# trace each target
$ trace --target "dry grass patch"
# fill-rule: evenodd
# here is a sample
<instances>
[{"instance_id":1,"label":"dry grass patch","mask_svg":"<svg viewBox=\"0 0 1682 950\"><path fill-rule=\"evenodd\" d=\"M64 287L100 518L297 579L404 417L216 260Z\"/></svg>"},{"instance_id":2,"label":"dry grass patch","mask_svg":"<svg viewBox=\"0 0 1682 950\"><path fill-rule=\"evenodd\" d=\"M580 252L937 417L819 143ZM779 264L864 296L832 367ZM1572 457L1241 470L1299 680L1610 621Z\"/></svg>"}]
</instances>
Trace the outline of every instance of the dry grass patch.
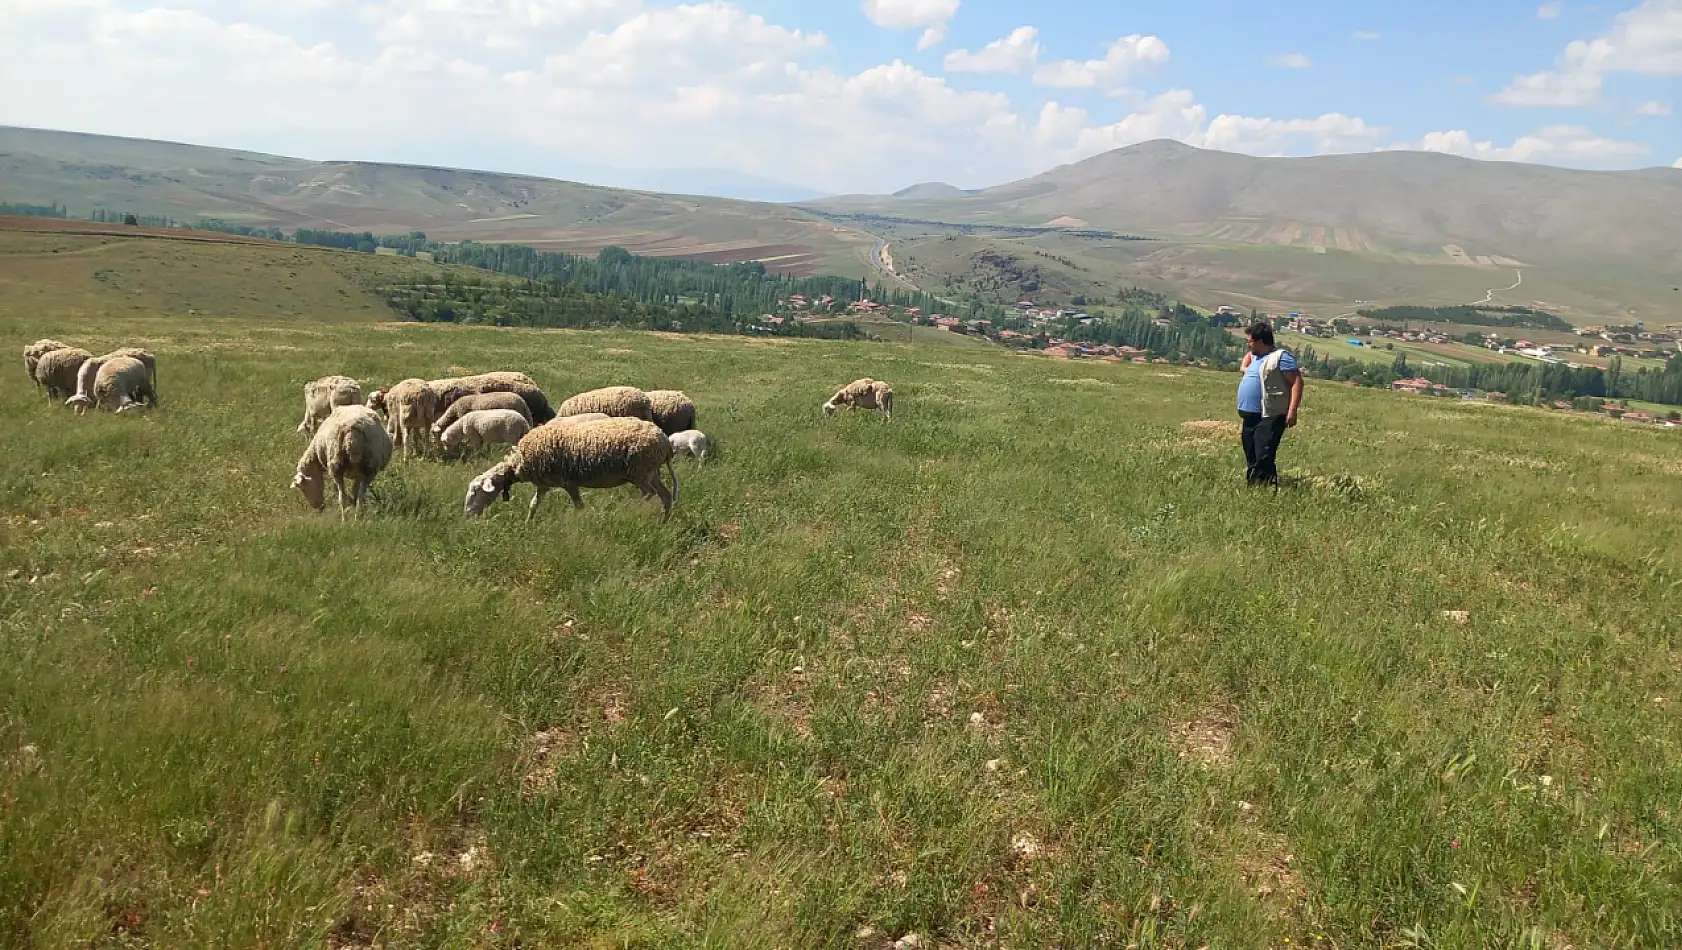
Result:
<instances>
[{"instance_id":1,"label":"dry grass patch","mask_svg":"<svg viewBox=\"0 0 1682 950\"><path fill-rule=\"evenodd\" d=\"M1173 731L1180 758L1197 762L1206 766L1223 767L1229 766L1233 760L1232 746L1235 723L1230 713L1222 710L1210 710L1191 720L1174 724Z\"/></svg>"}]
</instances>

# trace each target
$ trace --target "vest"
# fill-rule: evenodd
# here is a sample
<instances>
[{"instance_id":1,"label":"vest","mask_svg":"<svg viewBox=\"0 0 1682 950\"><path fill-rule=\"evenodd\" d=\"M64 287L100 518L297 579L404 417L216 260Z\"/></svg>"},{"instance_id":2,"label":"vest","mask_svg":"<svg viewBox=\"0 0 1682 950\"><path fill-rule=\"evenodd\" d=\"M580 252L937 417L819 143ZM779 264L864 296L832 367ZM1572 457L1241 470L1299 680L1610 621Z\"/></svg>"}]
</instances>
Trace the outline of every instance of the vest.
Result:
<instances>
[{"instance_id":1,"label":"vest","mask_svg":"<svg viewBox=\"0 0 1682 950\"><path fill-rule=\"evenodd\" d=\"M1262 364L1258 372L1262 390L1262 417L1267 418L1285 415L1289 408L1289 386L1285 377L1278 367L1284 353L1282 349L1276 348L1262 358Z\"/></svg>"}]
</instances>

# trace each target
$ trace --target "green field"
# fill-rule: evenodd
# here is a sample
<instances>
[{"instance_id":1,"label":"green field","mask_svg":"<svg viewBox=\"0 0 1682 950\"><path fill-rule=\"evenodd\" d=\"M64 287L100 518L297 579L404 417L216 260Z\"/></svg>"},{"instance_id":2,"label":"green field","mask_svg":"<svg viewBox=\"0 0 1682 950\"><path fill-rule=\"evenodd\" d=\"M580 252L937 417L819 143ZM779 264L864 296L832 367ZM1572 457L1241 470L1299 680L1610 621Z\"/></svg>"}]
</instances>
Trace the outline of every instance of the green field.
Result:
<instances>
[{"instance_id":1,"label":"green field","mask_svg":"<svg viewBox=\"0 0 1682 950\"><path fill-rule=\"evenodd\" d=\"M1462 344L1449 344L1455 351L1464 351L1464 355L1449 355L1430 348L1383 338L1371 338L1371 344L1356 346L1348 343L1348 335L1341 335L1330 338L1315 337L1288 331L1280 331L1277 335L1279 342L1298 354L1306 347L1312 347L1319 355L1341 359L1358 359L1370 364L1391 365L1399 354L1405 355L1412 366L1437 365L1451 367L1465 367L1478 363L1515 362L1538 362L1521 357L1504 356L1489 350L1469 347ZM1394 349L1386 349L1387 344L1393 344Z\"/></svg>"},{"instance_id":2,"label":"green field","mask_svg":"<svg viewBox=\"0 0 1682 950\"><path fill-rule=\"evenodd\" d=\"M0 376L0 579L0 945L22 947L884 947L913 932L925 947L1665 947L1682 928L1682 673L1674 618L1682 607L1682 444L1675 433L1517 408L1414 399L1311 382L1302 424L1284 443L1285 490L1245 491L1231 422L1234 376L1191 369L1044 360L992 349L403 325L349 319L325 302L293 315L160 314L167 288L30 288L25 267L0 268L0 339L12 351L46 334L95 350L139 343L159 354L160 410L79 418L39 397L16 366ZM555 397L614 382L686 389L719 453L704 467L681 461L682 497L669 524L632 489L588 492L582 512L554 499L525 524L526 486L478 522L461 517L465 483L493 460L402 459L380 477L360 522L312 513L288 483L303 440L295 432L303 381L337 371L373 384L489 369L524 369ZM895 420L817 411L837 385L868 374L895 385Z\"/></svg>"}]
</instances>

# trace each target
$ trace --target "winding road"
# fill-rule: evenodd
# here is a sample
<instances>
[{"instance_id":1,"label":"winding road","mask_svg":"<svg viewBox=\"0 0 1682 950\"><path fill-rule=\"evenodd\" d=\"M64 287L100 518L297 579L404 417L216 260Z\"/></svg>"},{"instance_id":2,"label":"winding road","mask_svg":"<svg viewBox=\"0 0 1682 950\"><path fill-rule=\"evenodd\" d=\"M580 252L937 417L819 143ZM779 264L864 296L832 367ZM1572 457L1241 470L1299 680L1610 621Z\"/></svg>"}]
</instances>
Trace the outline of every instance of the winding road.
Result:
<instances>
[{"instance_id":1,"label":"winding road","mask_svg":"<svg viewBox=\"0 0 1682 950\"><path fill-rule=\"evenodd\" d=\"M1496 293L1510 291L1518 289L1522 284L1523 275L1521 269L1515 269L1516 282L1507 288L1498 288L1487 290L1485 298L1472 305L1474 306L1481 306L1491 304Z\"/></svg>"}]
</instances>

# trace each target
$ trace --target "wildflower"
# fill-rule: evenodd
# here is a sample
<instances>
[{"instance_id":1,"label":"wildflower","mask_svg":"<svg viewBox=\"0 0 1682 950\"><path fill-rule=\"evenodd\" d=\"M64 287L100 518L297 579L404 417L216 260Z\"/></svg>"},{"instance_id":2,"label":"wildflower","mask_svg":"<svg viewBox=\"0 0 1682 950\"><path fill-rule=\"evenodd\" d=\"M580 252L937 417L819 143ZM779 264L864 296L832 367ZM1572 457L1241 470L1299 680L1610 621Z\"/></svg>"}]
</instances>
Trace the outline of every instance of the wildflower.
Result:
<instances>
[{"instance_id":1,"label":"wildflower","mask_svg":"<svg viewBox=\"0 0 1682 950\"><path fill-rule=\"evenodd\" d=\"M1459 838L1455 838L1450 841L1451 848L1455 849L1459 849L1461 845Z\"/></svg>"}]
</instances>

